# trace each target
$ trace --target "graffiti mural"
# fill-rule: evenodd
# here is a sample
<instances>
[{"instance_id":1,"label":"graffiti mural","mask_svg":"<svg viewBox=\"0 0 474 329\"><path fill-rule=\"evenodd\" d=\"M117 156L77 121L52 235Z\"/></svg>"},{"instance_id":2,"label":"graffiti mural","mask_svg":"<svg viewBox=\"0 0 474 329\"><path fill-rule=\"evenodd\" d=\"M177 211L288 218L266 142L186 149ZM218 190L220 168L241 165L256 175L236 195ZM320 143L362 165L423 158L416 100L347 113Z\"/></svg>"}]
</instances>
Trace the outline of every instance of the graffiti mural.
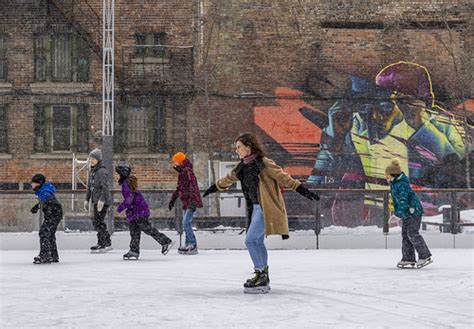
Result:
<instances>
[{"instance_id":1,"label":"graffiti mural","mask_svg":"<svg viewBox=\"0 0 474 329\"><path fill-rule=\"evenodd\" d=\"M278 107L255 107L255 124L262 129L268 137L281 146L292 160L286 169L317 187L377 189L386 188L384 170L392 158L396 157L402 160L404 172L409 175L415 187L443 188L465 186L466 136L471 133L463 112L455 109L448 111L436 101L429 72L424 66L409 62L397 62L381 69L372 82L357 76L350 76L351 87L327 109L321 109L306 103L303 99L303 93L286 88L277 88L276 92ZM363 224L369 211L381 211L381 200L342 194L335 196L331 215L334 225L357 226ZM472 100L467 100L462 107L473 113Z\"/></svg>"}]
</instances>

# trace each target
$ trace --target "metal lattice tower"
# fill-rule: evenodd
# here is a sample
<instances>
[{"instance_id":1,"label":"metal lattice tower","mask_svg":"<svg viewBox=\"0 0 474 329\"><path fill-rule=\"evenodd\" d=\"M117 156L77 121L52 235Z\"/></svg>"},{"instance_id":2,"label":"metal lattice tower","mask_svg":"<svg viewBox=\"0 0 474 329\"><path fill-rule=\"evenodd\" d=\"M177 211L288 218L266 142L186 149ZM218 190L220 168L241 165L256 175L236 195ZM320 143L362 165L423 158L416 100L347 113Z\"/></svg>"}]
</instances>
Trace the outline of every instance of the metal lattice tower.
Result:
<instances>
[{"instance_id":1,"label":"metal lattice tower","mask_svg":"<svg viewBox=\"0 0 474 329\"><path fill-rule=\"evenodd\" d=\"M113 187L113 168L114 126L114 91L115 87L114 74L114 12L115 0L103 0L103 91L102 108L103 112L102 125L102 145L103 163L109 172L110 186ZM113 233L114 229L113 212L109 209L107 216L107 226L109 233Z\"/></svg>"},{"instance_id":2,"label":"metal lattice tower","mask_svg":"<svg viewBox=\"0 0 474 329\"><path fill-rule=\"evenodd\" d=\"M103 0L103 93L102 108L103 112L102 127L103 136L113 136L114 132L114 52L114 10L115 0Z\"/></svg>"}]
</instances>

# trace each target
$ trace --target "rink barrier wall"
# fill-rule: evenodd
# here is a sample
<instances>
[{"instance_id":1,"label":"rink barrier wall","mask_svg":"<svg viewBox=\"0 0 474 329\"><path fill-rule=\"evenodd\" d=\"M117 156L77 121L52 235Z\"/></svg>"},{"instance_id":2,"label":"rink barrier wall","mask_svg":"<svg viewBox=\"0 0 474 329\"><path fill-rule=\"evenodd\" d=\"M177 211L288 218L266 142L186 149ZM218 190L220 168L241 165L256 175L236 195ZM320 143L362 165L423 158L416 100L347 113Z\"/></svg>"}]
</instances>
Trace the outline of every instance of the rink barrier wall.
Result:
<instances>
[{"instance_id":1,"label":"rink barrier wall","mask_svg":"<svg viewBox=\"0 0 474 329\"><path fill-rule=\"evenodd\" d=\"M334 214L334 200L338 198L350 204L353 197L363 198L369 209L376 209L367 215L369 222L380 228L379 232L385 236L385 249L390 245L388 236L392 225L389 220L391 214L389 190L339 189L311 189L321 195L321 200L317 202L308 201L297 194L287 190L283 192L288 211L290 231L314 231L315 248L319 250L319 245L321 232L324 228L335 224L328 219L328 214ZM42 219L42 214L34 216L28 211L37 199L30 190L20 191L0 190L0 232L30 232L38 230ZM450 233L453 238L453 246L456 247L456 235L462 232L465 227L472 226L472 222L461 221L460 214L460 208L472 210L474 189L416 189L415 193L429 195L442 195L442 206L439 212L443 214L443 222L436 222L424 221L422 229L426 230L428 226L438 226L441 233ZM237 206L245 209L245 202L241 190L228 190L204 199L205 207L197 213L194 223L196 231L224 232L233 231L244 234L247 223L245 214L220 216L219 201L221 194L237 199ZM172 213L168 211L167 206L170 196L175 191L170 189L148 189L142 191L150 203L152 213L150 217L154 225L162 230L175 230L182 240L182 214L178 203ZM59 229L65 232L86 232L93 231L89 215L82 210L85 190L58 190L57 195L65 210L65 218ZM114 212L107 223L110 233L128 230L124 217ZM121 200L121 190L113 190L115 207ZM366 224L353 227L357 229Z\"/></svg>"}]
</instances>

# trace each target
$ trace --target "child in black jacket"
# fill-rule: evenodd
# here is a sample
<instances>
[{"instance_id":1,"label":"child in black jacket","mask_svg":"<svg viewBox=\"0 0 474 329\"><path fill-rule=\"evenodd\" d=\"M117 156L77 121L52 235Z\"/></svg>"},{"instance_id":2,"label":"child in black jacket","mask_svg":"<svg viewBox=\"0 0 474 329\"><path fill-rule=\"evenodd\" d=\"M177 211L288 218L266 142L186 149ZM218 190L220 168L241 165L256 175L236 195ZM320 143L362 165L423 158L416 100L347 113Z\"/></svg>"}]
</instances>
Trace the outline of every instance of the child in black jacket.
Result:
<instances>
[{"instance_id":1,"label":"child in black jacket","mask_svg":"<svg viewBox=\"0 0 474 329\"><path fill-rule=\"evenodd\" d=\"M57 227L63 217L63 212L62 207L56 198L55 194L56 190L52 183L46 181L46 177L41 174L36 174L32 177L31 184L36 196L38 197L38 203L30 210L34 214L36 213L41 209L44 215L44 219L39 231L40 241L40 252L38 256L34 258L34 264L42 264L54 262L58 262L59 258L57 249L55 233L56 233Z\"/></svg>"}]
</instances>

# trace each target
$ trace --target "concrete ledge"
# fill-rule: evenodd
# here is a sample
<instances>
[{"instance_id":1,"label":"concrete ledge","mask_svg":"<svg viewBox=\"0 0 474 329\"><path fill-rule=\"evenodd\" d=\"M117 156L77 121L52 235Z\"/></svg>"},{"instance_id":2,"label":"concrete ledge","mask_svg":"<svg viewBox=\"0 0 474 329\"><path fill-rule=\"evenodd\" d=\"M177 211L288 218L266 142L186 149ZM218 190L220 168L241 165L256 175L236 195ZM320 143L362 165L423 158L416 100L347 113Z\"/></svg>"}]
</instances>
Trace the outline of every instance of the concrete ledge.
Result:
<instances>
[{"instance_id":1,"label":"concrete ledge","mask_svg":"<svg viewBox=\"0 0 474 329\"><path fill-rule=\"evenodd\" d=\"M151 159L168 160L169 158L169 154L157 153L125 153L121 154L114 154L113 158L118 160L131 159Z\"/></svg>"},{"instance_id":2,"label":"concrete ledge","mask_svg":"<svg viewBox=\"0 0 474 329\"><path fill-rule=\"evenodd\" d=\"M31 91L35 93L53 94L56 93L61 94L68 93L72 94L77 93L88 91L94 91L94 87L92 83L87 83L65 82L37 82L30 84Z\"/></svg>"},{"instance_id":3,"label":"concrete ledge","mask_svg":"<svg viewBox=\"0 0 474 329\"><path fill-rule=\"evenodd\" d=\"M65 159L72 160L72 153L35 153L30 155L30 159ZM78 154L79 157L86 157L89 155L87 154Z\"/></svg>"},{"instance_id":4,"label":"concrete ledge","mask_svg":"<svg viewBox=\"0 0 474 329\"><path fill-rule=\"evenodd\" d=\"M0 160L8 160L12 159L12 154L2 153L0 153Z\"/></svg>"},{"instance_id":5,"label":"concrete ledge","mask_svg":"<svg viewBox=\"0 0 474 329\"><path fill-rule=\"evenodd\" d=\"M131 153L129 154L115 154L113 158L116 160L141 159L150 159L169 160L169 154L139 153ZM30 159L72 159L72 153L35 153L30 155ZM88 157L88 153L75 154L79 159L83 159ZM10 159L12 156L7 154L6 159ZM0 153L0 160L3 159Z\"/></svg>"},{"instance_id":6,"label":"concrete ledge","mask_svg":"<svg viewBox=\"0 0 474 329\"><path fill-rule=\"evenodd\" d=\"M12 91L12 84L8 82L0 82L0 93L7 93Z\"/></svg>"}]
</instances>

